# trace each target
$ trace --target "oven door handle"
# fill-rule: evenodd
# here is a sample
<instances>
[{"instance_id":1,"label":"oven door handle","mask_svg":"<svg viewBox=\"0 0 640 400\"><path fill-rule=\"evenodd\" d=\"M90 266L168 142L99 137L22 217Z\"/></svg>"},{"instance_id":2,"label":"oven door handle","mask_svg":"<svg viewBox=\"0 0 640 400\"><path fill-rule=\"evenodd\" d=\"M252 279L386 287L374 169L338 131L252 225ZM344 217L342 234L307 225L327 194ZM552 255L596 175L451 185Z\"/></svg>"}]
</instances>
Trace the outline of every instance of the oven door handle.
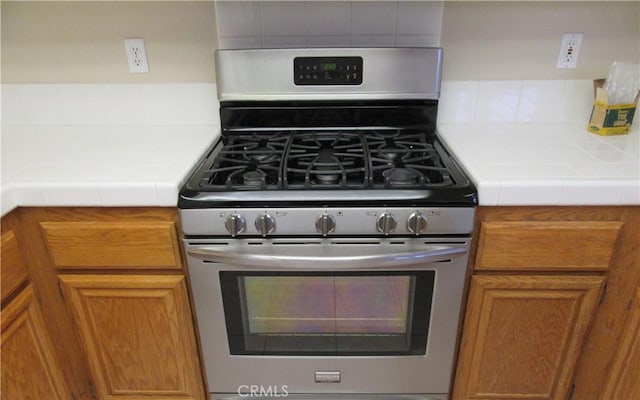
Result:
<instances>
[{"instance_id":1,"label":"oven door handle","mask_svg":"<svg viewBox=\"0 0 640 400\"><path fill-rule=\"evenodd\" d=\"M189 248L187 253L191 256L207 261L232 265L253 269L299 269L303 268L344 269L382 269L420 265L423 266L429 263L446 261L466 254L467 250L466 246L435 245L423 250L415 250L404 252L381 252L370 247L366 247L369 251L354 255L352 251L348 252L322 247L317 248L304 246L304 250L300 249L272 249L275 251L257 252L245 247L235 250L227 248L215 248L203 246Z\"/></svg>"}]
</instances>

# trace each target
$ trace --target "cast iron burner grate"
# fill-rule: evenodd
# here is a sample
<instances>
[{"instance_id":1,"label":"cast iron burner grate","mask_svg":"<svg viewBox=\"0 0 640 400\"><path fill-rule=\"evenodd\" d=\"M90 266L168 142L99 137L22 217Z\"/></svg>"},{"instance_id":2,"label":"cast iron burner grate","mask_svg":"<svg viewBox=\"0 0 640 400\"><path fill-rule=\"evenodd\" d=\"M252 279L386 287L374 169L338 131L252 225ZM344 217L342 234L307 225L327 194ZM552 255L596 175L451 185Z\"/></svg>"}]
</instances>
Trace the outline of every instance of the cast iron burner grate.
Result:
<instances>
[{"instance_id":1,"label":"cast iron burner grate","mask_svg":"<svg viewBox=\"0 0 640 400\"><path fill-rule=\"evenodd\" d=\"M424 135L419 132L399 130L375 130L364 133L364 138L370 153L372 182L374 188L419 188L443 186L449 186L453 185L448 169L443 165L437 152L433 146L425 140Z\"/></svg>"},{"instance_id":2,"label":"cast iron burner grate","mask_svg":"<svg viewBox=\"0 0 640 400\"><path fill-rule=\"evenodd\" d=\"M200 187L205 190L266 190L325 189L418 189L453 186L454 183L447 168L443 164L436 150L421 132L408 129L380 129L376 130L322 130L233 132L224 136L221 147L213 151L206 163Z\"/></svg>"},{"instance_id":3,"label":"cast iron burner grate","mask_svg":"<svg viewBox=\"0 0 640 400\"><path fill-rule=\"evenodd\" d=\"M283 156L289 137L288 133L276 132L263 133L259 132L230 135L224 138L222 148L216 154L202 176L202 188L208 188L230 190L258 190L277 189L281 187L281 177L280 173Z\"/></svg>"},{"instance_id":4,"label":"cast iron burner grate","mask_svg":"<svg viewBox=\"0 0 640 400\"><path fill-rule=\"evenodd\" d=\"M357 132L301 132L293 135L286 158L283 183L287 189L305 189L320 188L324 189L339 188L367 188L368 180L365 150L361 135Z\"/></svg>"}]
</instances>

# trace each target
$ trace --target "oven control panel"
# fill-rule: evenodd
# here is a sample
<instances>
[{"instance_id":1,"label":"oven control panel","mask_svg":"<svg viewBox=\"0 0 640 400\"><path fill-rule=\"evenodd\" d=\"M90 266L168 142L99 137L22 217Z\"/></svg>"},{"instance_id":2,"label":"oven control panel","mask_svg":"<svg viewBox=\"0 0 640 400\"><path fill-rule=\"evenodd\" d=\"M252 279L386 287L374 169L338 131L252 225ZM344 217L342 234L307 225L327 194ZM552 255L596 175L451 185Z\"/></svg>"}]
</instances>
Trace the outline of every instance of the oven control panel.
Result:
<instances>
[{"instance_id":1,"label":"oven control panel","mask_svg":"<svg viewBox=\"0 0 640 400\"><path fill-rule=\"evenodd\" d=\"M283 208L193 209L180 210L184 233L188 235L208 235L237 237L244 236L280 236L299 235L328 237L340 235L411 236L442 234L468 234L473 230L475 208L396 207L382 208L324 207L322 208Z\"/></svg>"},{"instance_id":2,"label":"oven control panel","mask_svg":"<svg viewBox=\"0 0 640 400\"><path fill-rule=\"evenodd\" d=\"M362 57L294 57L294 81L295 85L358 85L362 84L363 61Z\"/></svg>"}]
</instances>

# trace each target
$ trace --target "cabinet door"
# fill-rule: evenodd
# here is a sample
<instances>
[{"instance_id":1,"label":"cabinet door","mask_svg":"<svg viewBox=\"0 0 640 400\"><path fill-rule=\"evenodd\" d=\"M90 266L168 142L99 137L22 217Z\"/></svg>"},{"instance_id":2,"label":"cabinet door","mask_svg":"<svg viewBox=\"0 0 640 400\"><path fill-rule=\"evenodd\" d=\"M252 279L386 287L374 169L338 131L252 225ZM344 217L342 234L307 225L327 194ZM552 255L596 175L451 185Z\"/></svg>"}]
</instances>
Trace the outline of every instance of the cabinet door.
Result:
<instances>
[{"instance_id":1,"label":"cabinet door","mask_svg":"<svg viewBox=\"0 0 640 400\"><path fill-rule=\"evenodd\" d=\"M611 371L609 382L605 390L604 399L640 399L640 288L638 288L632 306L630 320L618 351L618 357Z\"/></svg>"},{"instance_id":2,"label":"cabinet door","mask_svg":"<svg viewBox=\"0 0 640 400\"><path fill-rule=\"evenodd\" d=\"M454 391L454 399L566 399L573 373L582 343L599 298L604 278L599 276L472 276Z\"/></svg>"},{"instance_id":3,"label":"cabinet door","mask_svg":"<svg viewBox=\"0 0 640 400\"><path fill-rule=\"evenodd\" d=\"M44 325L44 321L36 302L32 287L28 286L16 296L1 312L2 335L1 344L1 399L8 400L20 399L27 400L53 399L68 400L71 396L54 355L52 345Z\"/></svg>"},{"instance_id":4,"label":"cabinet door","mask_svg":"<svg viewBox=\"0 0 640 400\"><path fill-rule=\"evenodd\" d=\"M10 229L3 229L0 240L0 244L2 251L2 267L0 271L0 284L1 302L4 303L7 298L27 282L28 278L27 267L17 242L16 236L14 231Z\"/></svg>"},{"instance_id":5,"label":"cabinet door","mask_svg":"<svg viewBox=\"0 0 640 400\"><path fill-rule=\"evenodd\" d=\"M138 399L143 398L166 399L204 399L202 379L184 277L180 275L165 276L151 275L60 275L65 296L73 314L79 333L89 360L97 394L100 399Z\"/></svg>"}]
</instances>

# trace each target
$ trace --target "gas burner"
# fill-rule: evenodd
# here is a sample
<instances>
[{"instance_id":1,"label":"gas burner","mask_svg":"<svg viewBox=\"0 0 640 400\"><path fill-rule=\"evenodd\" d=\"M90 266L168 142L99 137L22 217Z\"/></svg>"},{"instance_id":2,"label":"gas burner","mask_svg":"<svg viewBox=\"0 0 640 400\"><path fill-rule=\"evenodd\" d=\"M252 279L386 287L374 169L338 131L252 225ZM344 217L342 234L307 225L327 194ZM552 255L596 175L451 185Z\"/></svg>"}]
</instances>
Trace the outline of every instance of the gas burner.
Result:
<instances>
[{"instance_id":1,"label":"gas burner","mask_svg":"<svg viewBox=\"0 0 640 400\"><path fill-rule=\"evenodd\" d=\"M244 146L243 158L250 160L254 160L262 163L271 161L276 155L276 150L273 146L269 145L261 146L257 145L253 147L249 146Z\"/></svg>"},{"instance_id":2,"label":"gas burner","mask_svg":"<svg viewBox=\"0 0 640 400\"><path fill-rule=\"evenodd\" d=\"M395 168L390 168L383 171L382 174L386 185L391 186L413 186L418 184L422 176L420 172L410 168L403 168L393 167Z\"/></svg>"},{"instance_id":3,"label":"gas burner","mask_svg":"<svg viewBox=\"0 0 640 400\"><path fill-rule=\"evenodd\" d=\"M201 188L218 191L241 190L273 190L278 188L280 184L280 171L284 152L289 139L289 135L280 131L258 131L246 133L244 132L225 135L212 152L202 172L201 179Z\"/></svg>"},{"instance_id":4,"label":"gas burner","mask_svg":"<svg viewBox=\"0 0 640 400\"><path fill-rule=\"evenodd\" d=\"M384 130L373 130L368 133L367 132L367 136L378 139L386 139L398 137L403 133L400 129L386 129Z\"/></svg>"},{"instance_id":5,"label":"gas burner","mask_svg":"<svg viewBox=\"0 0 640 400\"><path fill-rule=\"evenodd\" d=\"M302 132L293 135L290 147L286 158L285 179L288 188L325 188L329 186L333 188L364 188L366 184L366 172L365 153L361 135L356 132Z\"/></svg>"},{"instance_id":6,"label":"gas burner","mask_svg":"<svg viewBox=\"0 0 640 400\"><path fill-rule=\"evenodd\" d=\"M340 161L334 156L332 149L320 149L316 158L311 162L310 166L316 166L314 173L317 183L322 184L334 184L339 182L340 178L340 171L336 168L340 165Z\"/></svg>"},{"instance_id":7,"label":"gas burner","mask_svg":"<svg viewBox=\"0 0 640 400\"><path fill-rule=\"evenodd\" d=\"M263 188L268 185L272 185L277 182L277 174L272 173L268 173L262 170L256 169L252 166L249 166L245 168L238 168L227 174L224 184L227 188L245 189L254 190ZM225 176L224 172L221 177Z\"/></svg>"},{"instance_id":8,"label":"gas burner","mask_svg":"<svg viewBox=\"0 0 640 400\"><path fill-rule=\"evenodd\" d=\"M244 185L251 186L260 186L265 183L266 173L260 170L255 170L251 171L243 172L242 177Z\"/></svg>"},{"instance_id":9,"label":"gas burner","mask_svg":"<svg viewBox=\"0 0 640 400\"><path fill-rule=\"evenodd\" d=\"M396 160L405 157L409 152L409 148L402 144L392 142L382 146L377 149L377 155L383 158L390 160Z\"/></svg>"},{"instance_id":10,"label":"gas burner","mask_svg":"<svg viewBox=\"0 0 640 400\"><path fill-rule=\"evenodd\" d=\"M315 175L317 183L322 185L323 184L334 184L338 183L340 179L340 175L337 173L328 172L316 171Z\"/></svg>"}]
</instances>

